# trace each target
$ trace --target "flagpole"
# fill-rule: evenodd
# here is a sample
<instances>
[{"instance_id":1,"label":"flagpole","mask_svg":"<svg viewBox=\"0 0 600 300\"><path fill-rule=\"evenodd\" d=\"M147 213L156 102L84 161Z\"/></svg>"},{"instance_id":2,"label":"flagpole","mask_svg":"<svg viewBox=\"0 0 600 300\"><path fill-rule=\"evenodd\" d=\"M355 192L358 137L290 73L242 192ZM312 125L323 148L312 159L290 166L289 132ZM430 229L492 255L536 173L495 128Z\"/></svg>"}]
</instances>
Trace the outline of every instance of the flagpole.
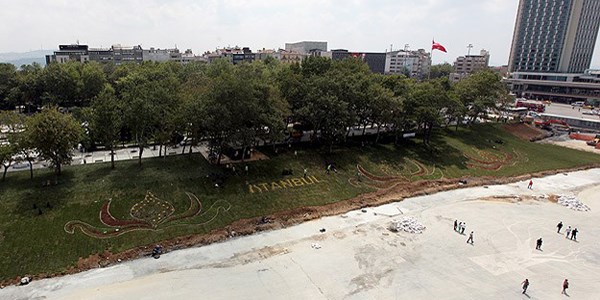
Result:
<instances>
[{"instance_id":1,"label":"flagpole","mask_svg":"<svg viewBox=\"0 0 600 300\"><path fill-rule=\"evenodd\" d=\"M430 59L430 66L428 74L428 81L430 80L431 76L431 70L433 63L433 49L431 50Z\"/></svg>"},{"instance_id":2,"label":"flagpole","mask_svg":"<svg viewBox=\"0 0 600 300\"><path fill-rule=\"evenodd\" d=\"M430 57L430 66L428 74L428 81L430 80L431 76L431 70L433 63L433 45L435 41L435 39L433 36L432 41L432 45Z\"/></svg>"}]
</instances>

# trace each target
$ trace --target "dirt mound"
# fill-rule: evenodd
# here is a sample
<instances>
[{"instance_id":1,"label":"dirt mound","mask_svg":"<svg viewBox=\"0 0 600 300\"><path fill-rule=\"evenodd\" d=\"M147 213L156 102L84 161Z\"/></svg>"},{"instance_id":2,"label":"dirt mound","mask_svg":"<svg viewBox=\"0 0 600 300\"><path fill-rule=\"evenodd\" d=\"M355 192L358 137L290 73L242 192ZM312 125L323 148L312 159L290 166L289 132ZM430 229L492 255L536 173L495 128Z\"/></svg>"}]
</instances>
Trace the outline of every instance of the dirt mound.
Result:
<instances>
[{"instance_id":1,"label":"dirt mound","mask_svg":"<svg viewBox=\"0 0 600 300\"><path fill-rule=\"evenodd\" d=\"M525 140L534 141L542 139L548 136L548 133L542 130L527 124L507 124L503 125L503 129L520 138Z\"/></svg>"}]
</instances>

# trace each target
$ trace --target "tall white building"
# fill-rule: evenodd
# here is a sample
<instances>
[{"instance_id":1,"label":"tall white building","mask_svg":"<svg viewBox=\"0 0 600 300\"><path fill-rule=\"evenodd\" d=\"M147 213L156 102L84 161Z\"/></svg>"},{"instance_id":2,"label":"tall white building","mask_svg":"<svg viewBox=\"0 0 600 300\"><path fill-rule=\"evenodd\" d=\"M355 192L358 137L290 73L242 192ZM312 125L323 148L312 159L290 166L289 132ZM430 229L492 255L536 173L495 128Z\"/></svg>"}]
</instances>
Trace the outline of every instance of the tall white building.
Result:
<instances>
[{"instance_id":1,"label":"tall white building","mask_svg":"<svg viewBox=\"0 0 600 300\"><path fill-rule=\"evenodd\" d=\"M590 67L592 57L600 25L600 1L596 0L520 0L517 15L509 61L509 72L518 72L582 73Z\"/></svg>"},{"instance_id":2,"label":"tall white building","mask_svg":"<svg viewBox=\"0 0 600 300\"><path fill-rule=\"evenodd\" d=\"M386 53L385 70L385 74L401 74L410 75L411 78L423 79L428 75L431 65L431 55L423 49L420 49L416 51L407 51L401 50L389 52Z\"/></svg>"}]
</instances>

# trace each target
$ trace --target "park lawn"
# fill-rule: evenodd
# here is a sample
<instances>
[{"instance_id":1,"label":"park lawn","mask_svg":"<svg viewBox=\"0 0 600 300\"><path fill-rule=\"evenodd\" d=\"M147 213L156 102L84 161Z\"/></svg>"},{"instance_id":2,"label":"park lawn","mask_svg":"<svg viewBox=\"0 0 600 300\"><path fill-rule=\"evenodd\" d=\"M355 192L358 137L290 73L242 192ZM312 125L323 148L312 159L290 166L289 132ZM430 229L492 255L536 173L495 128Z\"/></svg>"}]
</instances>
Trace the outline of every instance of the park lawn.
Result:
<instances>
[{"instance_id":1,"label":"park lawn","mask_svg":"<svg viewBox=\"0 0 600 300\"><path fill-rule=\"evenodd\" d=\"M271 148L261 149L272 159L248 163L250 173L245 176L242 165L237 166L237 176L223 167L210 165L198 154L144 160L141 169L134 160L118 162L115 170L110 170L110 164L91 164L65 167L57 186L42 187L42 183L54 177L49 170L36 171L34 180L29 180L27 172L8 173L6 182L0 183L0 280L26 274L59 273L76 264L79 258L109 250L113 253L179 236L204 233L226 226L236 220L264 216L277 212L305 206L322 205L354 197L374 189L366 185L353 185L348 182L356 177L357 163L376 175L397 175L412 180L462 177L467 176L513 176L546 170L576 167L600 162L600 155L544 144L531 143L517 138L495 125L481 125L470 129L442 130L432 140L431 147L424 147L419 140L411 140L398 147L389 144L357 146L335 149L330 155L318 149L302 148L283 149L276 155ZM180 220L158 230L129 232L117 237L102 239L89 237L76 228L74 235L65 232L64 226L68 221L79 220L98 227L104 227L99 219L99 210L108 199L112 198L110 210L117 219L131 219L130 208L145 197L149 191L162 200L170 202L178 213L187 210L190 201L185 192L194 194L202 201L203 209L207 214L190 220ZM501 158L509 152L513 157L510 163L496 170L487 170L470 166L468 156L476 157L484 150L491 156ZM304 168L320 182L313 184L273 189L270 183L292 178L301 178ZM255 187L267 182L270 191L251 193L248 184ZM222 187L214 188L214 174L225 175L226 179ZM326 163L335 163L338 173L326 174L325 169ZM295 175L283 177L283 169L292 169ZM415 175L420 165L428 169L425 174Z\"/></svg>"}]
</instances>

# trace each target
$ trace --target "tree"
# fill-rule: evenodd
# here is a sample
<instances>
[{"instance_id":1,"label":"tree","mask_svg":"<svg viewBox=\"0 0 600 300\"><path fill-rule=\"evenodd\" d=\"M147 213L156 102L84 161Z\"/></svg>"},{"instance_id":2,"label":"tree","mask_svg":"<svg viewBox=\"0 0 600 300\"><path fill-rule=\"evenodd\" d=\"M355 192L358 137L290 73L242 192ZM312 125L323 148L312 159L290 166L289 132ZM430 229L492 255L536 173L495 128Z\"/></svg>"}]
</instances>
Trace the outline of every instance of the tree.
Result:
<instances>
[{"instance_id":1,"label":"tree","mask_svg":"<svg viewBox=\"0 0 600 300\"><path fill-rule=\"evenodd\" d=\"M81 68L81 86L80 97L82 101L82 105L86 106L93 99L97 96L104 90L106 82L107 82L102 67L98 63L94 62L84 64Z\"/></svg>"},{"instance_id":2,"label":"tree","mask_svg":"<svg viewBox=\"0 0 600 300\"><path fill-rule=\"evenodd\" d=\"M61 165L70 163L72 159L72 151L74 147L79 141L82 135L82 128L71 115L60 113L56 107L50 107L35 115L27 120L25 132L26 137L34 148L38 151L41 158L50 162L57 175L61 175Z\"/></svg>"},{"instance_id":3,"label":"tree","mask_svg":"<svg viewBox=\"0 0 600 300\"><path fill-rule=\"evenodd\" d=\"M81 86L81 76L78 69L81 67L79 63L73 62L62 64L50 64L43 70L42 75L44 87L44 92L43 99L45 104L50 104L65 107L72 107L79 103Z\"/></svg>"},{"instance_id":4,"label":"tree","mask_svg":"<svg viewBox=\"0 0 600 300\"><path fill-rule=\"evenodd\" d=\"M130 129L134 139L138 146L139 150L139 164L142 165L142 157L144 149L152 139L155 139L161 146L169 140L164 136L170 136L174 131L173 122L180 103L179 82L171 70L156 63L146 63L132 71L125 77L121 78L118 82L117 86L121 94L122 101L126 104L124 108L124 121L126 126Z\"/></svg>"},{"instance_id":5,"label":"tree","mask_svg":"<svg viewBox=\"0 0 600 300\"><path fill-rule=\"evenodd\" d=\"M465 107L469 107L468 113L469 119L469 124L471 124L483 113L487 110L495 110L497 103L502 102L508 95L506 88L502 82L500 75L489 70L482 70L460 81L455 87L457 96L462 102Z\"/></svg>"},{"instance_id":6,"label":"tree","mask_svg":"<svg viewBox=\"0 0 600 300\"><path fill-rule=\"evenodd\" d=\"M451 73L454 72L454 68L451 64L447 63L443 63L443 64L432 65L430 68L430 79L444 78L448 78Z\"/></svg>"},{"instance_id":7,"label":"tree","mask_svg":"<svg viewBox=\"0 0 600 300\"><path fill-rule=\"evenodd\" d=\"M0 111L0 127L6 128L6 143L0 143L0 163L4 169L2 179L4 182L8 168L16 161L15 157L18 152L17 141L17 135L22 131L23 127L23 115L18 114L14 111Z\"/></svg>"},{"instance_id":8,"label":"tree","mask_svg":"<svg viewBox=\"0 0 600 300\"><path fill-rule=\"evenodd\" d=\"M442 121L443 110L448 102L448 94L446 88L443 83L437 80L416 84L412 90L407 100L406 110L408 114L414 116L417 126L422 129L423 141L425 144L429 144L430 139L433 128L440 125Z\"/></svg>"},{"instance_id":9,"label":"tree","mask_svg":"<svg viewBox=\"0 0 600 300\"><path fill-rule=\"evenodd\" d=\"M89 125L89 129L95 140L102 144L106 149L110 151L111 159L111 168L114 169L115 167L114 159L115 153L114 151L119 141L123 122L122 109L123 109L122 104L115 95L115 91L110 85L106 84L103 91L93 100L92 99L91 108L92 112Z\"/></svg>"},{"instance_id":10,"label":"tree","mask_svg":"<svg viewBox=\"0 0 600 300\"><path fill-rule=\"evenodd\" d=\"M41 105L41 99L44 92L44 87L42 74L43 70L39 64L35 63L31 65L22 66L20 71L17 73L16 84L12 89L9 96L10 105L14 107L15 105L25 106L25 112L30 113L35 112L37 107Z\"/></svg>"},{"instance_id":11,"label":"tree","mask_svg":"<svg viewBox=\"0 0 600 300\"><path fill-rule=\"evenodd\" d=\"M6 144L2 143L4 144L0 144L0 163L2 166L4 170L3 171L2 181L5 181L5 179L7 171L12 164L14 160L13 158L16 153L17 153L15 148L13 144Z\"/></svg>"},{"instance_id":12,"label":"tree","mask_svg":"<svg viewBox=\"0 0 600 300\"><path fill-rule=\"evenodd\" d=\"M218 154L216 159L219 164L225 143L229 143L234 147L240 147L242 152L246 154L246 149L255 143L258 137L272 139L282 132L285 125L283 121L287 112L287 106L274 82L270 69L261 62L247 64L236 67L216 66L217 70L209 70L209 74L215 74L210 84L210 88L202 103L203 128L211 141L211 149ZM213 69L212 64L208 69Z\"/></svg>"},{"instance_id":13,"label":"tree","mask_svg":"<svg viewBox=\"0 0 600 300\"><path fill-rule=\"evenodd\" d=\"M6 63L0 63L0 109L8 109L12 107L8 101L9 95L12 89L16 86L17 82L17 73L14 65Z\"/></svg>"}]
</instances>

